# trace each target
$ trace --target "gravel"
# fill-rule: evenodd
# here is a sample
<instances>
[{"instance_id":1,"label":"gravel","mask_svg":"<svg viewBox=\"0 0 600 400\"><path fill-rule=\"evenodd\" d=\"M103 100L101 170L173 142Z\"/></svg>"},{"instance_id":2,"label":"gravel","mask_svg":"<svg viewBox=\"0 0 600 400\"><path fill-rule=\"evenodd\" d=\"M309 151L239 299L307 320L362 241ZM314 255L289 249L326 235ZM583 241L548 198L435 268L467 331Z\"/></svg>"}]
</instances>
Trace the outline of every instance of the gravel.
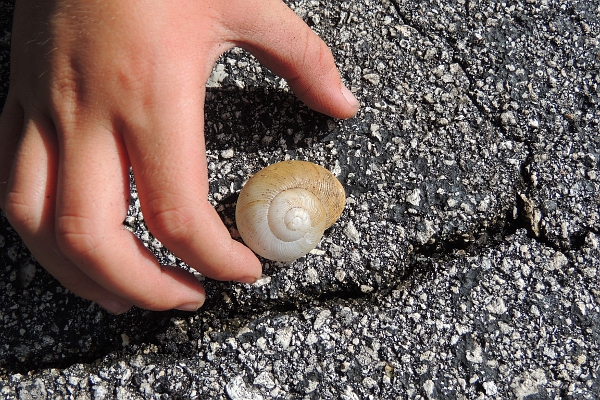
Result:
<instances>
[{"instance_id":1,"label":"gravel","mask_svg":"<svg viewBox=\"0 0 600 400\"><path fill-rule=\"evenodd\" d=\"M207 86L206 131L211 201L236 238L234 213L237 194L250 176L264 166L286 159L306 159L331 169L347 189L347 209L313 252L291 264L263 261L264 276L254 285L217 282L201 277L208 293L207 304L196 313L133 311L116 317L62 289L36 262L0 213L0 398L138 398L313 399L444 398L590 399L600 397L600 137L598 125L598 86L600 82L600 3L593 1L518 0L509 4L501 1L334 1L293 1L288 3L332 48L343 79L363 104L357 117L339 122L311 111L294 98L286 84L242 50L235 49L220 57ZM132 205L125 223L162 262L187 267L147 232L132 179ZM0 1L0 72L6 96L11 2Z\"/></svg>"}]
</instances>

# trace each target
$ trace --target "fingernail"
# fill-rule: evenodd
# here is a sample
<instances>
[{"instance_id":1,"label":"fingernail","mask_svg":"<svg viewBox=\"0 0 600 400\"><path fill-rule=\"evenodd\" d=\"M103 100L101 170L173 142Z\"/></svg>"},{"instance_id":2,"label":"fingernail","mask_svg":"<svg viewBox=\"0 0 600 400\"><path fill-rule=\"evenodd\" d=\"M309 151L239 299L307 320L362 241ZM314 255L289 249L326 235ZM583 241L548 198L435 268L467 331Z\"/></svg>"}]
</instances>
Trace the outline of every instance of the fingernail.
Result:
<instances>
[{"instance_id":1,"label":"fingernail","mask_svg":"<svg viewBox=\"0 0 600 400\"><path fill-rule=\"evenodd\" d=\"M190 312L198 310L203 304L204 303L203 301L198 303L196 302L183 304L177 307L175 307L176 310L185 311L190 311Z\"/></svg>"},{"instance_id":2,"label":"fingernail","mask_svg":"<svg viewBox=\"0 0 600 400\"><path fill-rule=\"evenodd\" d=\"M360 104L359 102L353 94L346 86L342 84L342 88L341 89L342 93L346 99L349 104L356 109L360 108Z\"/></svg>"},{"instance_id":3,"label":"fingernail","mask_svg":"<svg viewBox=\"0 0 600 400\"><path fill-rule=\"evenodd\" d=\"M237 279L238 282L248 284L254 284L258 279L257 277L249 276Z\"/></svg>"},{"instance_id":4,"label":"fingernail","mask_svg":"<svg viewBox=\"0 0 600 400\"><path fill-rule=\"evenodd\" d=\"M131 305L120 302L115 300L109 299L97 300L96 303L109 312L116 315L123 314L131 308Z\"/></svg>"}]
</instances>

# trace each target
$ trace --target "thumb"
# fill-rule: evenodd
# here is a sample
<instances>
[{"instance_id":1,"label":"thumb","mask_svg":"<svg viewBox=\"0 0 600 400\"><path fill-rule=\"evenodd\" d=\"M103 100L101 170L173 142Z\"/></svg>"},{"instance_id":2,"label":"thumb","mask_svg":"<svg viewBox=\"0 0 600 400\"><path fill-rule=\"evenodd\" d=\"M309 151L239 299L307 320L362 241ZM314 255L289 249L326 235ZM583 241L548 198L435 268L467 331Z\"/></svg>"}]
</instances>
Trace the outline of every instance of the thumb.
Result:
<instances>
[{"instance_id":1,"label":"thumb","mask_svg":"<svg viewBox=\"0 0 600 400\"><path fill-rule=\"evenodd\" d=\"M348 89L343 85L332 54L328 47L295 13L279 0L240 1L241 8L235 14L240 18L232 18L226 24L233 35L232 41L237 45L249 51L262 63L272 71L286 80L293 91L306 105L315 110L337 118L349 118L356 114L360 106L358 101Z\"/></svg>"}]
</instances>

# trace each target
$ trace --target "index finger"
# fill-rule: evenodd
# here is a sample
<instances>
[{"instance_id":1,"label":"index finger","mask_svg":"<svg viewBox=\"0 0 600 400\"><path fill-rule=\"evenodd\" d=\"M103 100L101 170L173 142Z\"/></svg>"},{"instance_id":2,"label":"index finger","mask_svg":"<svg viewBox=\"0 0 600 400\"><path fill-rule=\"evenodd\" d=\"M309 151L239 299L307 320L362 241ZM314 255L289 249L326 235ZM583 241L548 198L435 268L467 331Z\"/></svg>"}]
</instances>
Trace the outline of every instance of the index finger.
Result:
<instances>
[{"instance_id":1,"label":"index finger","mask_svg":"<svg viewBox=\"0 0 600 400\"><path fill-rule=\"evenodd\" d=\"M358 101L342 82L331 51L325 42L305 24L303 20L280 0L239 1L238 6L242 8L231 19L228 13L227 20L221 22L229 29L231 36L230 40L254 54L260 62L264 64L276 74L284 78L297 96L312 109L337 118L349 118L356 114L360 106Z\"/></svg>"},{"instance_id":2,"label":"index finger","mask_svg":"<svg viewBox=\"0 0 600 400\"><path fill-rule=\"evenodd\" d=\"M203 126L204 122L203 111L204 89L188 82L168 88L155 98L155 107L161 110L161 114L149 113L146 120L140 120L140 125L126 125L124 135L128 153L132 165L144 217L151 232L170 250L194 269L211 278L221 280L235 280L246 283L253 283L261 274L261 264L251 250L233 239L217 213L208 200L208 183ZM187 91L181 90L181 86L190 87Z\"/></svg>"}]
</instances>

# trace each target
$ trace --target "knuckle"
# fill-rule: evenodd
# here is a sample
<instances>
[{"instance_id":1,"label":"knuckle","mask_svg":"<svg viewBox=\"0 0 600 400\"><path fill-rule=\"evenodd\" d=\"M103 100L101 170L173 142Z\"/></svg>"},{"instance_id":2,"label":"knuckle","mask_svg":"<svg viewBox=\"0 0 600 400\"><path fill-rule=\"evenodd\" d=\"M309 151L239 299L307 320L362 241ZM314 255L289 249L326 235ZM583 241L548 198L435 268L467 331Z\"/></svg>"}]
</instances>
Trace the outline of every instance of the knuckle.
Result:
<instances>
[{"instance_id":1,"label":"knuckle","mask_svg":"<svg viewBox=\"0 0 600 400\"><path fill-rule=\"evenodd\" d=\"M319 69L322 78L330 77L333 75L337 77L338 73L337 67L330 49L325 45L322 41L319 47L319 52L316 60L318 60Z\"/></svg>"},{"instance_id":2,"label":"knuckle","mask_svg":"<svg viewBox=\"0 0 600 400\"><path fill-rule=\"evenodd\" d=\"M191 237L191 227L195 218L193 211L186 207L177 207L158 205L154 207L150 207L149 213L145 218L149 228L161 241L173 243L180 243L189 241Z\"/></svg>"},{"instance_id":3,"label":"knuckle","mask_svg":"<svg viewBox=\"0 0 600 400\"><path fill-rule=\"evenodd\" d=\"M15 229L20 232L25 231L34 231L40 226L40 213L36 213L36 208L24 193L13 191L9 191L6 195L4 201L3 209L8 220Z\"/></svg>"},{"instance_id":4,"label":"knuckle","mask_svg":"<svg viewBox=\"0 0 600 400\"><path fill-rule=\"evenodd\" d=\"M334 64L333 56L329 47L319 38L311 32L310 32L308 37L306 38L304 51L303 62L306 65L317 65L319 69L325 68L328 72Z\"/></svg>"},{"instance_id":5,"label":"knuckle","mask_svg":"<svg viewBox=\"0 0 600 400\"><path fill-rule=\"evenodd\" d=\"M77 96L80 89L77 80L68 75L64 76L62 75L54 78L51 84L52 88L50 98L53 108L58 111L57 116L74 114L76 105L78 102Z\"/></svg>"},{"instance_id":6,"label":"knuckle","mask_svg":"<svg viewBox=\"0 0 600 400\"><path fill-rule=\"evenodd\" d=\"M309 32L298 51L293 57L294 61L292 66L287 70L291 72L287 82L293 87L296 94L301 98L308 96L310 92L314 92L318 87L310 83L314 80L325 81L334 73L337 74L337 68L332 54L329 48L321 39L314 37L312 32Z\"/></svg>"},{"instance_id":7,"label":"knuckle","mask_svg":"<svg viewBox=\"0 0 600 400\"><path fill-rule=\"evenodd\" d=\"M84 256L93 255L100 246L102 236L99 231L95 222L88 218L76 215L62 215L57 218L56 223L56 231L57 241L60 248L65 254Z\"/></svg>"}]
</instances>

